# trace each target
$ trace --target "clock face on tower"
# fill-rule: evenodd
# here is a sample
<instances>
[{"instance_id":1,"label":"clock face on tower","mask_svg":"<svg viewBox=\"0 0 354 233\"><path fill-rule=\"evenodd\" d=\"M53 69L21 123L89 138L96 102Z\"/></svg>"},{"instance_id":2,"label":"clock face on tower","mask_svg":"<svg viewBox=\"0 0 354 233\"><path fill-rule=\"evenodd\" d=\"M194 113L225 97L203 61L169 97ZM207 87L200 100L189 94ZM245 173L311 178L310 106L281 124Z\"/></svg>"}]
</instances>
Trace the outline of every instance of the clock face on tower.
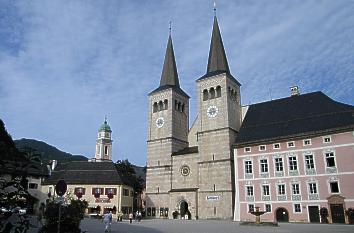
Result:
<instances>
[{"instance_id":1,"label":"clock face on tower","mask_svg":"<svg viewBox=\"0 0 354 233\"><path fill-rule=\"evenodd\" d=\"M217 116L218 112L218 108L215 106L209 106L207 110L207 115L209 118L213 118Z\"/></svg>"},{"instance_id":2,"label":"clock face on tower","mask_svg":"<svg viewBox=\"0 0 354 233\"><path fill-rule=\"evenodd\" d=\"M158 117L160 118L157 118L155 123L156 123L157 128L159 128L163 127L164 123L164 118L162 117Z\"/></svg>"}]
</instances>

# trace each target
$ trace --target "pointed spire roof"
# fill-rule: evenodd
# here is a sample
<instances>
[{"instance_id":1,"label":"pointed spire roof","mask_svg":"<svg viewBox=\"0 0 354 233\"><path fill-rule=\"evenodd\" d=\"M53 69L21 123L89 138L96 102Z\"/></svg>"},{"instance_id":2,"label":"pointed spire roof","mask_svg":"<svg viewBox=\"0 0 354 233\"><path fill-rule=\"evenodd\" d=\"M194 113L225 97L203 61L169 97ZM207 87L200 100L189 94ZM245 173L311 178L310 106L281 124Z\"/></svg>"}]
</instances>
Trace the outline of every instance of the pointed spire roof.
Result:
<instances>
[{"instance_id":1,"label":"pointed spire roof","mask_svg":"<svg viewBox=\"0 0 354 233\"><path fill-rule=\"evenodd\" d=\"M179 87L179 82L177 70L174 53L171 35L169 35L164 62L163 68L161 76L160 87L169 85L170 86L175 86Z\"/></svg>"},{"instance_id":2,"label":"pointed spire roof","mask_svg":"<svg viewBox=\"0 0 354 233\"><path fill-rule=\"evenodd\" d=\"M212 72L221 71L229 73L230 72L224 48L218 23L216 15L214 17L214 21L212 35L210 47L208 63L207 70L207 74Z\"/></svg>"}]
</instances>

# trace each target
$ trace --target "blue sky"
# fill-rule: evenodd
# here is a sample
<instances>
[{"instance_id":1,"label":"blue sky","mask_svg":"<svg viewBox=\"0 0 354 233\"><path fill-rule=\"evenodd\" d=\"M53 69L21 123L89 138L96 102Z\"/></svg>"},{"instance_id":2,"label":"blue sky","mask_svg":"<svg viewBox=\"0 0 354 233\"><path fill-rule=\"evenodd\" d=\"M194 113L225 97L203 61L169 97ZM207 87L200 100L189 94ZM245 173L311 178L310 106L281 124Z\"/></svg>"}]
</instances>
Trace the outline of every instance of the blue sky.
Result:
<instances>
[{"instance_id":1,"label":"blue sky","mask_svg":"<svg viewBox=\"0 0 354 233\"><path fill-rule=\"evenodd\" d=\"M128 158L134 164L145 165L146 153L148 100L147 94L159 85L169 30L169 21L172 21L172 34L177 65L181 86L191 97L190 120L195 120L197 104L195 80L205 74L213 20L213 0L146 1L140 0L71 1L40 0L26 1L0 0L0 117L5 123L8 131L14 139L31 138L44 141L64 151L89 157L94 156L97 131L106 116L113 131L113 160ZM321 91L338 101L354 105L354 0L236 0L232 1L218 0L217 5L217 15L231 72L242 83L241 96L243 105L289 96L289 86L298 85L301 93Z\"/></svg>"}]
</instances>

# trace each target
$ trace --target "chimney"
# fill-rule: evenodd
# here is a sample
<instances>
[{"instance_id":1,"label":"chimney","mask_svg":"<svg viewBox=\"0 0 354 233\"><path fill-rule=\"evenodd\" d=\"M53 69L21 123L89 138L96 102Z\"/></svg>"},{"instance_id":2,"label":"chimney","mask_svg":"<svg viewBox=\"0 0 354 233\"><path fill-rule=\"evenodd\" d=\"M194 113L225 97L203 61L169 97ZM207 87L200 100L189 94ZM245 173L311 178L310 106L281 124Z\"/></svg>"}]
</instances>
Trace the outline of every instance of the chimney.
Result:
<instances>
[{"instance_id":1,"label":"chimney","mask_svg":"<svg viewBox=\"0 0 354 233\"><path fill-rule=\"evenodd\" d=\"M291 92L291 96L296 96L300 95L299 89L298 86L293 86L290 88Z\"/></svg>"}]
</instances>

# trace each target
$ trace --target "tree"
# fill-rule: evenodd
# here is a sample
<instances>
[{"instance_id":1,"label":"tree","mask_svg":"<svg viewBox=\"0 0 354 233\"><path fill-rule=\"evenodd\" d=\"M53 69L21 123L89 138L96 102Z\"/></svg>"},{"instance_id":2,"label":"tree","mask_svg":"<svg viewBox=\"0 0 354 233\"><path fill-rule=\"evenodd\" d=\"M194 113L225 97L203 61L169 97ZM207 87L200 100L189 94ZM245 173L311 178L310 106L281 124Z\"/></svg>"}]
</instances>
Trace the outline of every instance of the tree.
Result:
<instances>
[{"instance_id":1,"label":"tree","mask_svg":"<svg viewBox=\"0 0 354 233\"><path fill-rule=\"evenodd\" d=\"M119 174L122 178L124 183L125 183L129 185L134 189L134 191L139 193L142 192L142 191L144 187L144 180L143 178L139 176L140 177L137 176L134 168L132 164L127 159L125 160L118 160L115 165L117 170Z\"/></svg>"}]
</instances>

